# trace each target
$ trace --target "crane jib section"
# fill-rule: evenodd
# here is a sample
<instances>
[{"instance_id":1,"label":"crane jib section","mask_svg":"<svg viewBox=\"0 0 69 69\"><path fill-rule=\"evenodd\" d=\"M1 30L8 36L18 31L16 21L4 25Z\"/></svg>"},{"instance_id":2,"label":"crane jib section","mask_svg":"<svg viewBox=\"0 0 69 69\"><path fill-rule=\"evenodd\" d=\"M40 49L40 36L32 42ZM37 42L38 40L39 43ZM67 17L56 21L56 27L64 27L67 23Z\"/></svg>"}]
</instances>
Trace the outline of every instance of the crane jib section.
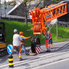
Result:
<instances>
[{"instance_id":1,"label":"crane jib section","mask_svg":"<svg viewBox=\"0 0 69 69\"><path fill-rule=\"evenodd\" d=\"M42 9L38 8L36 8L33 10L31 10L30 14L32 17L33 29L32 27L33 33L34 35L38 35L46 32L47 28L45 27L47 22L50 22L52 20L67 14L67 3L63 3L59 4L49 5L49 6Z\"/></svg>"}]
</instances>

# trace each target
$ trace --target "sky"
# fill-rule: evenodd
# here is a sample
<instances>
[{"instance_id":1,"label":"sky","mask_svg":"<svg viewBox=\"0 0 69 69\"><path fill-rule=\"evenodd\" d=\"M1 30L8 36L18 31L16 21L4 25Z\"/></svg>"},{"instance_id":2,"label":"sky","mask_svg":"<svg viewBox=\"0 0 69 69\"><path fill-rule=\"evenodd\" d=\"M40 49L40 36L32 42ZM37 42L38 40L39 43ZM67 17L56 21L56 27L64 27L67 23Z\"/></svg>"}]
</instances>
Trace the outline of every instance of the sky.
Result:
<instances>
[{"instance_id":1,"label":"sky","mask_svg":"<svg viewBox=\"0 0 69 69\"><path fill-rule=\"evenodd\" d=\"M0 0L1 5L3 2L4 4L4 1L8 2L9 1L14 1L12 0ZM18 1L24 1L22 0L15 0Z\"/></svg>"},{"instance_id":2,"label":"sky","mask_svg":"<svg viewBox=\"0 0 69 69\"><path fill-rule=\"evenodd\" d=\"M5 2L11 1L13 0L1 0L1 2L7 1ZM17 0L20 1L22 0Z\"/></svg>"},{"instance_id":3,"label":"sky","mask_svg":"<svg viewBox=\"0 0 69 69\"><path fill-rule=\"evenodd\" d=\"M8 2L9 1L13 1L11 0L0 0L1 3L4 3L4 1Z\"/></svg>"},{"instance_id":4,"label":"sky","mask_svg":"<svg viewBox=\"0 0 69 69\"><path fill-rule=\"evenodd\" d=\"M5 2L11 1L13 0L1 0L1 2L7 1Z\"/></svg>"},{"instance_id":5,"label":"sky","mask_svg":"<svg viewBox=\"0 0 69 69\"><path fill-rule=\"evenodd\" d=\"M8 2L9 1L13 1L11 0L5 0Z\"/></svg>"}]
</instances>

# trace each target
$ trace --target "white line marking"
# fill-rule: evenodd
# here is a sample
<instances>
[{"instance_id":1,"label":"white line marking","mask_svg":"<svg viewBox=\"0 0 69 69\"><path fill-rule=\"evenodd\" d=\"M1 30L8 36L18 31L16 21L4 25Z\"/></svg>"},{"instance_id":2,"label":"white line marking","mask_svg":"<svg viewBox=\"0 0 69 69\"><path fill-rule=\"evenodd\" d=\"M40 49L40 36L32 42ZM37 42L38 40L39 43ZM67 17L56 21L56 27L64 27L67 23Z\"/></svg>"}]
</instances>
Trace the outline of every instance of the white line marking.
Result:
<instances>
[{"instance_id":1,"label":"white line marking","mask_svg":"<svg viewBox=\"0 0 69 69\"><path fill-rule=\"evenodd\" d=\"M69 58L65 59L63 59L59 61L54 62L47 64L37 67L31 69L38 69L48 66L55 64L62 62L69 60Z\"/></svg>"},{"instance_id":2,"label":"white line marking","mask_svg":"<svg viewBox=\"0 0 69 69\"><path fill-rule=\"evenodd\" d=\"M69 53L69 52L65 52L63 53L59 53L56 55L57 54L53 54L49 56L46 54L48 57L45 57L45 55L41 55L44 56L39 58L39 59L29 61L29 60L20 61L13 63L16 65L21 65L22 64L35 62L40 60L47 59L52 58L50 57L58 56L64 54ZM7 64L5 65L0 66L0 68L7 67L9 65ZM39 56L38 55L38 57L39 57Z\"/></svg>"}]
</instances>

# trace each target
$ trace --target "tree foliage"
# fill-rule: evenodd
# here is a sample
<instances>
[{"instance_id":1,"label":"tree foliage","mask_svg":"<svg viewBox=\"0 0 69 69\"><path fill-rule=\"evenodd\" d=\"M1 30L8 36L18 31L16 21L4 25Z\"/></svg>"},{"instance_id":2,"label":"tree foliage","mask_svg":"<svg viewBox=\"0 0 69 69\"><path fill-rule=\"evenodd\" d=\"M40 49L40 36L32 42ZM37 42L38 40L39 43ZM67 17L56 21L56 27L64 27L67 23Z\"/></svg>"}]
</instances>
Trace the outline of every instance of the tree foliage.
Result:
<instances>
[{"instance_id":1,"label":"tree foliage","mask_svg":"<svg viewBox=\"0 0 69 69\"><path fill-rule=\"evenodd\" d=\"M24 5L24 8L25 8L25 24L26 26L29 24L27 23L27 13L30 7L29 5L27 5L27 3L33 1L33 0L24 0L24 1L21 1L21 2ZM20 2L20 1L19 1Z\"/></svg>"}]
</instances>

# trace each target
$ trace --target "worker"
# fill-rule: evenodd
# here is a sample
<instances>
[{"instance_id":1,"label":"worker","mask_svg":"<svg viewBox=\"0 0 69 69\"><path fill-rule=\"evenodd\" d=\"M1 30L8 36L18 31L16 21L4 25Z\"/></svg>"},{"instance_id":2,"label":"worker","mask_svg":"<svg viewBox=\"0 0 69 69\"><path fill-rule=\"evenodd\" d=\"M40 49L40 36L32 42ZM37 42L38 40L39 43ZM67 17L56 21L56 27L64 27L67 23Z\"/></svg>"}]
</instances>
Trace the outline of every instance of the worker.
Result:
<instances>
[{"instance_id":1,"label":"worker","mask_svg":"<svg viewBox=\"0 0 69 69\"><path fill-rule=\"evenodd\" d=\"M29 39L31 37L27 37L23 36L23 32L21 30L19 33L23 40L21 43L22 48L23 46L24 52L27 56L28 54L25 48L24 43L24 39Z\"/></svg>"},{"instance_id":2,"label":"worker","mask_svg":"<svg viewBox=\"0 0 69 69\"><path fill-rule=\"evenodd\" d=\"M19 61L24 60L22 59L21 50L21 43L22 39L18 33L17 29L14 29L13 42L14 49L15 49L19 58Z\"/></svg>"},{"instance_id":3,"label":"worker","mask_svg":"<svg viewBox=\"0 0 69 69\"><path fill-rule=\"evenodd\" d=\"M45 42L47 50L46 52L50 52L51 50L50 51L49 39L49 35L47 31L45 34L45 40L46 38Z\"/></svg>"},{"instance_id":4,"label":"worker","mask_svg":"<svg viewBox=\"0 0 69 69\"><path fill-rule=\"evenodd\" d=\"M50 32L51 31L48 31L49 35L49 44L51 44L50 48L53 48L52 36Z\"/></svg>"}]
</instances>

